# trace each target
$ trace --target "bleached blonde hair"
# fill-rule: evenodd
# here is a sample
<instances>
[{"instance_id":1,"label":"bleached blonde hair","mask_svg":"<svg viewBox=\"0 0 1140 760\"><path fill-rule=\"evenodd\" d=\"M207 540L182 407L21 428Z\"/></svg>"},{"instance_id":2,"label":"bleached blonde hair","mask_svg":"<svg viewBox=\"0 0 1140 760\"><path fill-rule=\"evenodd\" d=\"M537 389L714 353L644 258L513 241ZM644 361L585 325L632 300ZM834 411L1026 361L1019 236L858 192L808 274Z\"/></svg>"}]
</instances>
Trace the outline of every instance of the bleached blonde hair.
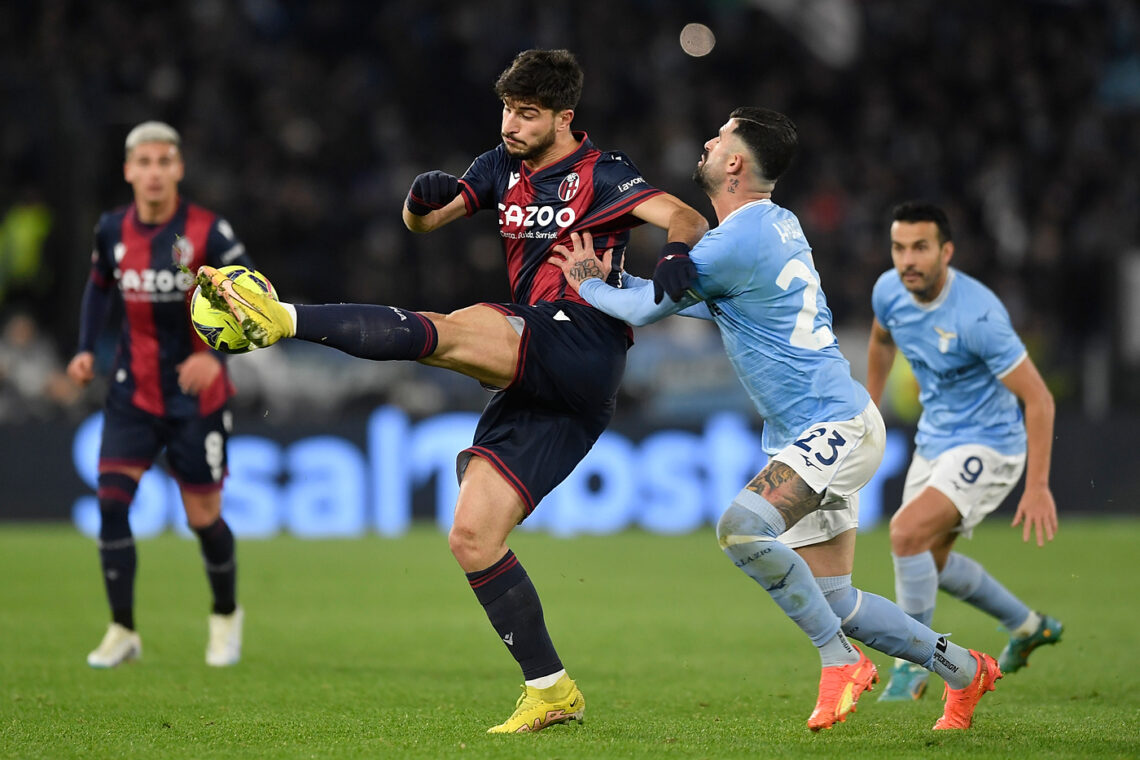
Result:
<instances>
[{"instance_id":1,"label":"bleached blonde hair","mask_svg":"<svg viewBox=\"0 0 1140 760\"><path fill-rule=\"evenodd\" d=\"M164 122L156 121L146 121L135 126L128 134L125 141L125 149L126 157L129 158L131 151L140 144L150 142L168 143L180 149L181 139L179 133L172 127Z\"/></svg>"}]
</instances>

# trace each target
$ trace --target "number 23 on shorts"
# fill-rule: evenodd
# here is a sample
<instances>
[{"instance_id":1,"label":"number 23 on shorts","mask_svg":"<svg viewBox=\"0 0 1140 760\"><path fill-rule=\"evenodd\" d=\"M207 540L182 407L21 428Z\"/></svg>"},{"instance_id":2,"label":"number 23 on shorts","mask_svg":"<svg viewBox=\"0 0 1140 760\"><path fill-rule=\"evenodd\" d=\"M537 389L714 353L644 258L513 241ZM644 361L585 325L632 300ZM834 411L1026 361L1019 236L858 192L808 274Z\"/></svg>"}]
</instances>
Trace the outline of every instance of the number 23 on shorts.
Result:
<instances>
[{"instance_id":1,"label":"number 23 on shorts","mask_svg":"<svg viewBox=\"0 0 1140 760\"><path fill-rule=\"evenodd\" d=\"M847 444L847 440L837 431L824 426L817 426L795 441L794 445L812 455L821 465L828 466L834 464L839 454L840 449Z\"/></svg>"}]
</instances>

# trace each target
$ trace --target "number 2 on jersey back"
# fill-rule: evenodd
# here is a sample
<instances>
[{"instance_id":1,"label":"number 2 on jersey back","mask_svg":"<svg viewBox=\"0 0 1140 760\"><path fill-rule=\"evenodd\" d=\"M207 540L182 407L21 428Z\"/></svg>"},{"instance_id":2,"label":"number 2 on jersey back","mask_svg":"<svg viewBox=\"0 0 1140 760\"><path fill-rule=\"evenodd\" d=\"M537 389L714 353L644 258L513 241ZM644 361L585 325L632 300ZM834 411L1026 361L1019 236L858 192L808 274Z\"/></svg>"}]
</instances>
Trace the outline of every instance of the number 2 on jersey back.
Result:
<instances>
[{"instance_id":1,"label":"number 2 on jersey back","mask_svg":"<svg viewBox=\"0 0 1140 760\"><path fill-rule=\"evenodd\" d=\"M820 350L832 344L835 339L831 329L826 325L813 330L816 317L818 313L817 296L819 292L819 283L808 266L800 260L792 259L783 267L776 280L776 285L787 292L794 279L800 279L806 283L803 293L803 304L797 315L794 328L790 337L790 344L795 347L813 350Z\"/></svg>"}]
</instances>

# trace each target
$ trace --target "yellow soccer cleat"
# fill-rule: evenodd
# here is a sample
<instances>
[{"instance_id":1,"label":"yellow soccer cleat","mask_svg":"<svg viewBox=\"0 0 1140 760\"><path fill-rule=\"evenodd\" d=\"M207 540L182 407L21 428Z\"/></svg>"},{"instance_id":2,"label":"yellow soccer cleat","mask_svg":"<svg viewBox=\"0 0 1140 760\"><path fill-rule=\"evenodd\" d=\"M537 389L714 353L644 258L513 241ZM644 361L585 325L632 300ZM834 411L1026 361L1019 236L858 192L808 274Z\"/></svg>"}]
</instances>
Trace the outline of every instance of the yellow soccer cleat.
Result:
<instances>
[{"instance_id":1,"label":"yellow soccer cleat","mask_svg":"<svg viewBox=\"0 0 1140 760\"><path fill-rule=\"evenodd\" d=\"M555 724L577 721L583 721L585 706L584 696L573 681L564 673L553 686L543 690L523 685L523 694L517 702L514 713L503 723L488 729L488 733L515 733L534 732Z\"/></svg>"},{"instance_id":2,"label":"yellow soccer cleat","mask_svg":"<svg viewBox=\"0 0 1140 760\"><path fill-rule=\"evenodd\" d=\"M210 266L203 266L198 271L196 280L201 289L201 294L206 297L213 308L230 312L241 325L244 335L250 342L259 347L266 347L283 338L290 337L295 333L292 317L286 309L267 292L262 292L230 279L226 274Z\"/></svg>"},{"instance_id":3,"label":"yellow soccer cleat","mask_svg":"<svg viewBox=\"0 0 1140 760\"><path fill-rule=\"evenodd\" d=\"M876 666L855 646L860 658L855 664L822 668L817 705L808 720L808 727L814 732L830 728L837 722L844 722L848 714L855 712L858 699L863 692L873 690L873 686L879 679Z\"/></svg>"}]
</instances>

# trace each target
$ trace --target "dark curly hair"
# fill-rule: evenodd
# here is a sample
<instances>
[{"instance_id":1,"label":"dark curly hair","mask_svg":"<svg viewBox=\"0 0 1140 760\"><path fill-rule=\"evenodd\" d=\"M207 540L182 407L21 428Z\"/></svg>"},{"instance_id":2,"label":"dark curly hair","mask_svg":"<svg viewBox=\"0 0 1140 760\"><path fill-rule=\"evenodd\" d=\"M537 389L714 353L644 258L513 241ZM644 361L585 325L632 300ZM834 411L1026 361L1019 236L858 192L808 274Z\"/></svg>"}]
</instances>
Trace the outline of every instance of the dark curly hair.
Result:
<instances>
[{"instance_id":1,"label":"dark curly hair","mask_svg":"<svg viewBox=\"0 0 1140 760\"><path fill-rule=\"evenodd\" d=\"M550 50L531 49L521 52L516 56L509 67L501 73L494 86L495 93L503 101L513 100L536 104L556 112L575 108L581 96L583 80L583 73L574 54L564 49Z\"/></svg>"}]
</instances>

